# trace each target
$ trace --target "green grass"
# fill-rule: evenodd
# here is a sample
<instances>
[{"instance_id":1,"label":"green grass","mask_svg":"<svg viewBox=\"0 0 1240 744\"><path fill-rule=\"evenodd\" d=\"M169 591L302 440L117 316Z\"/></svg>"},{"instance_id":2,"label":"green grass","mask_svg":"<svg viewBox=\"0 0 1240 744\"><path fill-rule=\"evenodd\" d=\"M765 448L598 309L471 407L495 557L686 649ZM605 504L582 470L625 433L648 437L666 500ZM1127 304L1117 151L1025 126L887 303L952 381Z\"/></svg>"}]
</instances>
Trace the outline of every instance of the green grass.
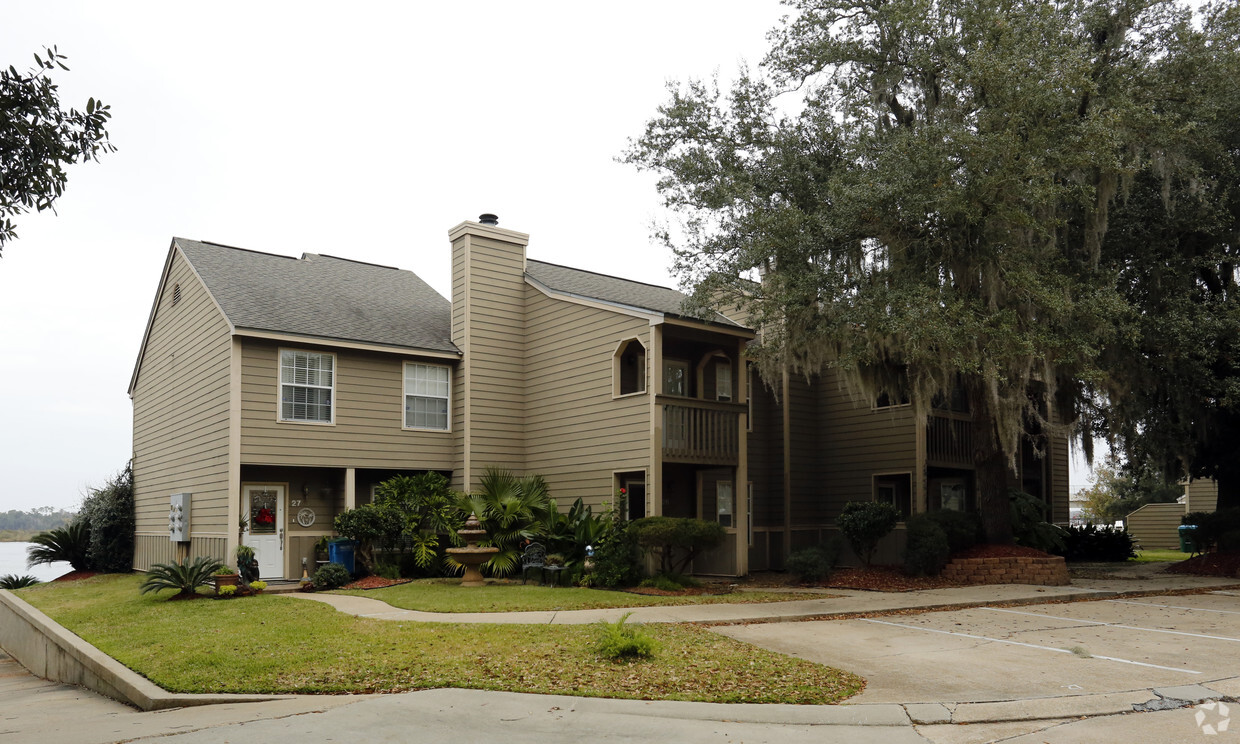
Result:
<instances>
[{"instance_id":1,"label":"green grass","mask_svg":"<svg viewBox=\"0 0 1240 744\"><path fill-rule=\"evenodd\" d=\"M745 603L804 600L806 595L784 592L748 592L719 595L654 596L624 592L572 587L550 587L513 583L490 583L482 587L463 588L459 586L459 579L427 579L385 588L369 590L341 590L334 592L377 599L403 609L444 613L466 612L554 611L714 603Z\"/></svg>"},{"instance_id":2,"label":"green grass","mask_svg":"<svg viewBox=\"0 0 1240 744\"><path fill-rule=\"evenodd\" d=\"M167 601L171 591L139 596L140 576L102 575L84 581L42 585L18 591L18 595L94 645L167 690L190 693L370 693L450 687L602 697L723 702L827 704L837 702L858 692L865 683L854 675L760 649L696 627L660 624L645 626L660 650L653 659L629 662L606 661L592 649L600 628L592 626L457 624L428 624L356 618L319 603L266 595L232 600Z\"/></svg>"},{"instance_id":3,"label":"green grass","mask_svg":"<svg viewBox=\"0 0 1240 744\"><path fill-rule=\"evenodd\" d=\"M1174 550L1141 550L1137 552L1137 556L1134 562L1142 563L1151 562L1173 562L1187 560L1190 556L1190 554Z\"/></svg>"}]
</instances>

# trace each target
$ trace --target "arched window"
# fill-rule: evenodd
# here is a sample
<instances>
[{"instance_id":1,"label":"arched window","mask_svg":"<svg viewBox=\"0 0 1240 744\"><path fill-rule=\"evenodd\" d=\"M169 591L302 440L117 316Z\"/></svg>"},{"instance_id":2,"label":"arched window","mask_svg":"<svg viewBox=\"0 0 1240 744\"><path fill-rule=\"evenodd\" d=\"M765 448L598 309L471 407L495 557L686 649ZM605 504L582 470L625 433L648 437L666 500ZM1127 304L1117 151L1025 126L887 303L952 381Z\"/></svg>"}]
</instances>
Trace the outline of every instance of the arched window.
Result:
<instances>
[{"instance_id":1,"label":"arched window","mask_svg":"<svg viewBox=\"0 0 1240 744\"><path fill-rule=\"evenodd\" d=\"M646 391L646 355L645 348L638 339L630 339L620 343L614 355L613 370L613 395L619 396L643 393Z\"/></svg>"}]
</instances>

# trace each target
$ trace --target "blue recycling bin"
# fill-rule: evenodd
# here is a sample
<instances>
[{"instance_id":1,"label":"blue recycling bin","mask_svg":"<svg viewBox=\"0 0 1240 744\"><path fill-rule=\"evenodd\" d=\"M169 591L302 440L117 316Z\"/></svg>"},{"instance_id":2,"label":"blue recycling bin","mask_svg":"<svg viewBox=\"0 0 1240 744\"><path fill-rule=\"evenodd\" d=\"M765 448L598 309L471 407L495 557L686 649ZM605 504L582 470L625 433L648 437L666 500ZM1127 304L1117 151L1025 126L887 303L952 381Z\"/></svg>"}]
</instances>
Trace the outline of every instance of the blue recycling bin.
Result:
<instances>
[{"instance_id":1,"label":"blue recycling bin","mask_svg":"<svg viewBox=\"0 0 1240 744\"><path fill-rule=\"evenodd\" d=\"M1195 532L1198 525L1181 525L1178 529L1178 533L1180 548L1180 552L1191 553L1195 553L1199 552L1195 539Z\"/></svg>"},{"instance_id":2,"label":"blue recycling bin","mask_svg":"<svg viewBox=\"0 0 1240 744\"><path fill-rule=\"evenodd\" d=\"M329 562L342 565L352 576L355 572L355 552L356 542L348 539L341 538L333 540L328 543L328 554Z\"/></svg>"}]
</instances>

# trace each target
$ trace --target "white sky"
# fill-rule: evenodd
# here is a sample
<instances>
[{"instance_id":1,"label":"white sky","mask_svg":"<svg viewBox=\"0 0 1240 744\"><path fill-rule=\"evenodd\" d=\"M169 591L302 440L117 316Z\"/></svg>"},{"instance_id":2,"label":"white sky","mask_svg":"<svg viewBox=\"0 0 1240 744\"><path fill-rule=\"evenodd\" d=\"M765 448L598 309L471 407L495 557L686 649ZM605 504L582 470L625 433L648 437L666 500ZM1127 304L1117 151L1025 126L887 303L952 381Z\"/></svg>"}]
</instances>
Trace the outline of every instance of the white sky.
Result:
<instances>
[{"instance_id":1,"label":"white sky","mask_svg":"<svg viewBox=\"0 0 1240 744\"><path fill-rule=\"evenodd\" d=\"M112 105L111 140L119 149L99 163L73 167L57 212L17 218L19 238L5 247L0 269L0 511L47 505L74 509L87 485L99 485L125 464L131 453L131 404L125 392L170 240L175 235L287 255L315 252L412 269L445 296L449 290L448 227L495 211L502 226L531 233L530 257L672 286L666 250L650 243L649 225L662 215L653 177L613 161L666 98L665 81L720 74L726 80L743 60L757 65L766 47L765 34L785 11L775 0L629 2L265 3L71 2L6 3L0 31L0 64L28 69L34 51L56 44L72 70L55 74L63 104L82 108L90 95ZM1072 488L1086 484L1076 467Z\"/></svg>"}]
</instances>

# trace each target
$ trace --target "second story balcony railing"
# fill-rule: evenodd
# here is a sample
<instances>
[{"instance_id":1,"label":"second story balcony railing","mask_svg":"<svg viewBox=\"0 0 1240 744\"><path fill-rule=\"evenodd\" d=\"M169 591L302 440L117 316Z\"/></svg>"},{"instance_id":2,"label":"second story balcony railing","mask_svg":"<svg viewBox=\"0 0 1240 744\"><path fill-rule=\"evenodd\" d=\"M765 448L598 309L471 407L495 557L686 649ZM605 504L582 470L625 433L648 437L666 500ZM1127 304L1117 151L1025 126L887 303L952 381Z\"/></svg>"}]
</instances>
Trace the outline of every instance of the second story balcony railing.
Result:
<instances>
[{"instance_id":1,"label":"second story balcony railing","mask_svg":"<svg viewBox=\"0 0 1240 744\"><path fill-rule=\"evenodd\" d=\"M926 458L930 464L936 465L973 466L973 423L971 419L944 415L932 415L927 423Z\"/></svg>"},{"instance_id":2,"label":"second story balcony railing","mask_svg":"<svg viewBox=\"0 0 1240 744\"><path fill-rule=\"evenodd\" d=\"M658 400L662 408L662 445L664 461L730 465L738 464L739 452L741 414L745 409L745 405L665 396L659 396Z\"/></svg>"}]
</instances>

